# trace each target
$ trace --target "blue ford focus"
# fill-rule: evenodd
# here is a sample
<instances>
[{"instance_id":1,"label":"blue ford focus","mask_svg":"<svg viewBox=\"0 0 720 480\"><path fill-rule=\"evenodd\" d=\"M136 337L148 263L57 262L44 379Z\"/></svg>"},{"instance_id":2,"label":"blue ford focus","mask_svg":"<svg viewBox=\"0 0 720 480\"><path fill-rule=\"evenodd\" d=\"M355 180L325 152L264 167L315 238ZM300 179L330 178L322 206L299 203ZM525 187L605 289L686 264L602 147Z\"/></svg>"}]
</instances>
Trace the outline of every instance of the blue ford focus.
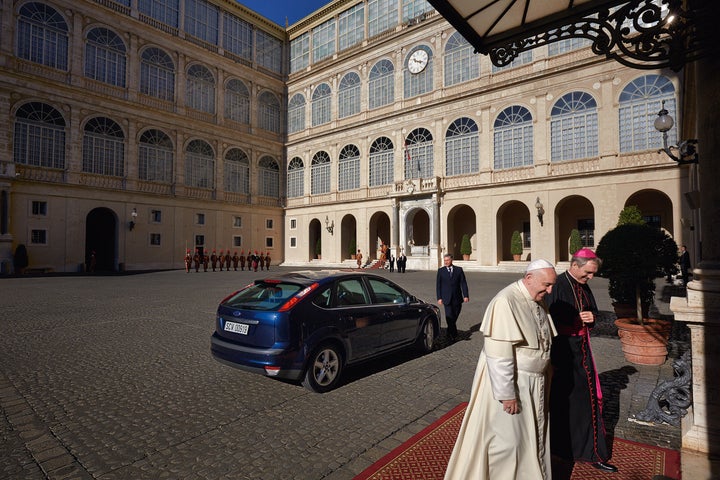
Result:
<instances>
[{"instance_id":1,"label":"blue ford focus","mask_svg":"<svg viewBox=\"0 0 720 480\"><path fill-rule=\"evenodd\" d=\"M211 338L211 350L215 359L230 366L274 377L302 382L305 387L316 392L327 392L339 384L344 367L413 345L425 352L432 352L439 331L440 315L438 307L420 300L393 282L383 277L365 273L316 271L294 273L258 280L224 299L217 309L216 329Z\"/></svg>"}]
</instances>

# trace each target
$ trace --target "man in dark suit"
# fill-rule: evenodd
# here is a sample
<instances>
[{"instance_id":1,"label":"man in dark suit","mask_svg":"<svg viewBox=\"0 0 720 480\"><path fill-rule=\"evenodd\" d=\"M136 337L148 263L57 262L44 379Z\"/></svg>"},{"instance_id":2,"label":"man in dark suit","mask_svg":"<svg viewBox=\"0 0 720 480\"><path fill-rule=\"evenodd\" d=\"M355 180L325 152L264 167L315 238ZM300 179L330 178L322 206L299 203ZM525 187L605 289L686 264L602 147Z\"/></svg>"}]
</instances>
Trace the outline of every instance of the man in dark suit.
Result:
<instances>
[{"instance_id":1,"label":"man in dark suit","mask_svg":"<svg viewBox=\"0 0 720 480\"><path fill-rule=\"evenodd\" d=\"M402 250L400 256L398 256L396 260L398 273L405 273L405 269L407 258L404 252L404 250Z\"/></svg>"},{"instance_id":2,"label":"man in dark suit","mask_svg":"<svg viewBox=\"0 0 720 480\"><path fill-rule=\"evenodd\" d=\"M681 253L679 259L681 274L683 282L683 286L686 287L689 280L689 272L691 269L690 255L686 248L686 245L681 245Z\"/></svg>"},{"instance_id":3,"label":"man in dark suit","mask_svg":"<svg viewBox=\"0 0 720 480\"><path fill-rule=\"evenodd\" d=\"M443 258L444 266L438 269L436 280L436 291L439 305L443 305L447 324L447 335L452 342L457 339L457 330L456 323L462 308L462 304L469 301L468 286L462 267L452 265L453 257L451 254L445 254Z\"/></svg>"}]
</instances>

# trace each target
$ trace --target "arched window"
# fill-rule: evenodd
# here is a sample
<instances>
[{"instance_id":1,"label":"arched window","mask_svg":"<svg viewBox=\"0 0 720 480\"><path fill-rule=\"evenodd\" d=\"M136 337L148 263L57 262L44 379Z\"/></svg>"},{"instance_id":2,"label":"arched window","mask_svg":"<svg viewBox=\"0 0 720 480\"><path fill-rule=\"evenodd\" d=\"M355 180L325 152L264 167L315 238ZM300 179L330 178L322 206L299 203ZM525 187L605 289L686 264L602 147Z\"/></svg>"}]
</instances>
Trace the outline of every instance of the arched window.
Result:
<instances>
[{"instance_id":1,"label":"arched window","mask_svg":"<svg viewBox=\"0 0 720 480\"><path fill-rule=\"evenodd\" d=\"M476 122L469 118L463 117L454 121L448 128L445 135L446 171L446 175L450 176L475 173L479 172L479 130Z\"/></svg>"},{"instance_id":2,"label":"arched window","mask_svg":"<svg viewBox=\"0 0 720 480\"><path fill-rule=\"evenodd\" d=\"M175 66L170 56L162 50L153 46L144 50L141 55L140 72L140 90L143 94L172 102L174 98L175 74Z\"/></svg>"},{"instance_id":3,"label":"arched window","mask_svg":"<svg viewBox=\"0 0 720 480\"><path fill-rule=\"evenodd\" d=\"M561 161L594 157L598 155L598 129L597 106L595 99L588 93L576 91L567 94L558 99L551 111L551 161Z\"/></svg>"},{"instance_id":4,"label":"arched window","mask_svg":"<svg viewBox=\"0 0 720 480\"><path fill-rule=\"evenodd\" d=\"M345 190L357 189L360 185L360 152L357 146L351 144L344 147L341 151L339 156L338 175L338 190L342 191Z\"/></svg>"},{"instance_id":5,"label":"arched window","mask_svg":"<svg viewBox=\"0 0 720 480\"><path fill-rule=\"evenodd\" d=\"M315 154L311 163L311 195L330 193L330 182L331 168L329 155L324 151L320 151Z\"/></svg>"},{"instance_id":6,"label":"arched window","mask_svg":"<svg viewBox=\"0 0 720 480\"><path fill-rule=\"evenodd\" d=\"M49 168L65 169L65 143L66 135L65 131L66 123L61 113L50 105L37 102L29 102L20 106L15 115L13 150L13 158L15 163Z\"/></svg>"},{"instance_id":7,"label":"arched window","mask_svg":"<svg viewBox=\"0 0 720 480\"><path fill-rule=\"evenodd\" d=\"M394 67L392 62L386 59L377 62L372 68L369 75L369 108L372 109L391 104L394 100Z\"/></svg>"},{"instance_id":8,"label":"arched window","mask_svg":"<svg viewBox=\"0 0 720 480\"><path fill-rule=\"evenodd\" d=\"M331 88L325 83L321 83L314 91L312 95L312 127L331 122Z\"/></svg>"},{"instance_id":9,"label":"arched window","mask_svg":"<svg viewBox=\"0 0 720 480\"><path fill-rule=\"evenodd\" d=\"M206 142L202 140L193 140L186 146L185 157L185 186L209 189L215 189L215 156L212 147Z\"/></svg>"},{"instance_id":10,"label":"arched window","mask_svg":"<svg viewBox=\"0 0 720 480\"><path fill-rule=\"evenodd\" d=\"M95 80L119 87L126 87L126 47L121 38L114 32L106 28L98 27L88 31L85 49L85 76Z\"/></svg>"},{"instance_id":11,"label":"arched window","mask_svg":"<svg viewBox=\"0 0 720 480\"><path fill-rule=\"evenodd\" d=\"M409 133L405 141L405 151L404 174L406 179L413 178L428 178L433 176L433 138L431 133L425 128L417 128Z\"/></svg>"},{"instance_id":12,"label":"arched window","mask_svg":"<svg viewBox=\"0 0 720 480\"><path fill-rule=\"evenodd\" d=\"M369 187L391 184L394 180L394 163L393 159L394 151L394 147L392 141L386 137L380 137L372 143L369 154Z\"/></svg>"},{"instance_id":13,"label":"arched window","mask_svg":"<svg viewBox=\"0 0 720 480\"><path fill-rule=\"evenodd\" d=\"M265 91L258 97L258 105L259 109L258 114L259 127L274 133L280 133L280 103L276 96L269 92Z\"/></svg>"},{"instance_id":14,"label":"arched window","mask_svg":"<svg viewBox=\"0 0 720 480\"><path fill-rule=\"evenodd\" d=\"M354 72L350 72L341 79L338 91L338 102L339 118L344 118L356 114L360 112L360 103L361 83L359 75Z\"/></svg>"},{"instance_id":15,"label":"arched window","mask_svg":"<svg viewBox=\"0 0 720 480\"><path fill-rule=\"evenodd\" d=\"M305 112L306 104L305 97L299 93L292 97L288 104L288 133L295 133L305 129Z\"/></svg>"},{"instance_id":16,"label":"arched window","mask_svg":"<svg viewBox=\"0 0 720 480\"><path fill-rule=\"evenodd\" d=\"M432 51L428 46L420 45L411 51L405 59L404 82L404 98L409 98L427 93L433 91L433 58ZM419 71L413 72L408 68L409 62L413 62L418 51L424 51L427 55L426 63Z\"/></svg>"},{"instance_id":17,"label":"arched window","mask_svg":"<svg viewBox=\"0 0 720 480\"><path fill-rule=\"evenodd\" d=\"M260 195L268 197L279 198L279 167L277 162L272 157L264 156L259 161L259 175Z\"/></svg>"},{"instance_id":18,"label":"arched window","mask_svg":"<svg viewBox=\"0 0 720 480\"><path fill-rule=\"evenodd\" d=\"M445 86L449 86L468 81L479 77L480 72L479 61L479 55L474 53L474 48L470 45L468 41L456 31L449 39L445 47L444 64L445 68L444 75Z\"/></svg>"},{"instance_id":19,"label":"arched window","mask_svg":"<svg viewBox=\"0 0 720 480\"><path fill-rule=\"evenodd\" d=\"M150 129L142 133L139 141L138 156L138 166L139 178L142 180L166 183L172 183L173 179L174 150L172 141L168 135L161 131L156 129Z\"/></svg>"},{"instance_id":20,"label":"arched window","mask_svg":"<svg viewBox=\"0 0 720 480\"><path fill-rule=\"evenodd\" d=\"M223 166L224 174L224 190L228 192L245 194L249 194L249 159L245 152L238 148L232 148L226 153Z\"/></svg>"},{"instance_id":21,"label":"arched window","mask_svg":"<svg viewBox=\"0 0 720 480\"><path fill-rule=\"evenodd\" d=\"M17 23L17 57L64 71L68 71L68 50L69 38L67 25L63 17L53 8L43 3L33 2L25 4L20 8Z\"/></svg>"},{"instance_id":22,"label":"arched window","mask_svg":"<svg viewBox=\"0 0 720 480\"><path fill-rule=\"evenodd\" d=\"M83 147L83 172L112 176L124 176L124 134L119 124L107 117L95 117L88 120L84 128Z\"/></svg>"},{"instance_id":23,"label":"arched window","mask_svg":"<svg viewBox=\"0 0 720 480\"><path fill-rule=\"evenodd\" d=\"M498 114L494 123L494 169L502 169L533 165L533 133L532 114L524 107L515 105L506 108Z\"/></svg>"},{"instance_id":24,"label":"arched window","mask_svg":"<svg viewBox=\"0 0 720 480\"><path fill-rule=\"evenodd\" d=\"M187 90L186 94L187 102L187 106L193 109L212 114L215 114L215 81L213 76L209 70L202 65L194 64L189 67L187 71Z\"/></svg>"},{"instance_id":25,"label":"arched window","mask_svg":"<svg viewBox=\"0 0 720 480\"><path fill-rule=\"evenodd\" d=\"M293 198L302 197L304 194L304 164L301 158L295 156L290 162L288 166L287 193L288 198Z\"/></svg>"},{"instance_id":26,"label":"arched window","mask_svg":"<svg viewBox=\"0 0 720 480\"><path fill-rule=\"evenodd\" d=\"M246 124L250 124L250 99L248 89L243 82L237 79L232 79L227 82L225 94L225 118L239 123Z\"/></svg>"},{"instance_id":27,"label":"arched window","mask_svg":"<svg viewBox=\"0 0 720 480\"><path fill-rule=\"evenodd\" d=\"M662 106L662 101L665 100L665 108L673 118L677 119L677 112L674 85L666 76L651 74L636 78L625 87L620 95L619 104L619 120L620 152L630 152L662 148L662 134L654 128L654 121ZM668 133L670 143L676 143L678 129L674 126Z\"/></svg>"}]
</instances>

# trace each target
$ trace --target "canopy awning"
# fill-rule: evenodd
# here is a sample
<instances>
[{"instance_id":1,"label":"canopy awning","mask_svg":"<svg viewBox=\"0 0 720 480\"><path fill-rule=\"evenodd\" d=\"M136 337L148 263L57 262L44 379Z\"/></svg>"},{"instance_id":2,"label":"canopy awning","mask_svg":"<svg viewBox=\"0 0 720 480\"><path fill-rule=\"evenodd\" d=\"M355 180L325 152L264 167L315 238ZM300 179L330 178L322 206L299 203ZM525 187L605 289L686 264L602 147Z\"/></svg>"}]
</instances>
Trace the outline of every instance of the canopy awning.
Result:
<instances>
[{"instance_id":1,"label":"canopy awning","mask_svg":"<svg viewBox=\"0 0 720 480\"><path fill-rule=\"evenodd\" d=\"M543 45L568 38L582 37L592 41L594 51L636 68L653 68L668 67L678 70L688 61L694 60L699 49L693 20L701 17L699 10L683 9L683 0L427 0L480 53L489 54L493 63L500 66L507 65L522 52Z\"/></svg>"}]
</instances>

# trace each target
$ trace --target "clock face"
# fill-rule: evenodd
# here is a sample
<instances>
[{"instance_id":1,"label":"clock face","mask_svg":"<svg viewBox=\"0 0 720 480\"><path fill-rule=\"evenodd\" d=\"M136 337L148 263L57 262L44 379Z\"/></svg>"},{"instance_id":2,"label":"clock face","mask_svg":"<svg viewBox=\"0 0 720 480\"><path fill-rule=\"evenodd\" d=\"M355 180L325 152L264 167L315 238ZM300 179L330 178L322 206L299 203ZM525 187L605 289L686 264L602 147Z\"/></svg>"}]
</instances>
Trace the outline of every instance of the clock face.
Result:
<instances>
[{"instance_id":1,"label":"clock face","mask_svg":"<svg viewBox=\"0 0 720 480\"><path fill-rule=\"evenodd\" d=\"M427 65L429 59L428 54L425 50L420 49L413 52L408 61L408 69L411 73L415 74L419 73L424 70Z\"/></svg>"}]
</instances>

